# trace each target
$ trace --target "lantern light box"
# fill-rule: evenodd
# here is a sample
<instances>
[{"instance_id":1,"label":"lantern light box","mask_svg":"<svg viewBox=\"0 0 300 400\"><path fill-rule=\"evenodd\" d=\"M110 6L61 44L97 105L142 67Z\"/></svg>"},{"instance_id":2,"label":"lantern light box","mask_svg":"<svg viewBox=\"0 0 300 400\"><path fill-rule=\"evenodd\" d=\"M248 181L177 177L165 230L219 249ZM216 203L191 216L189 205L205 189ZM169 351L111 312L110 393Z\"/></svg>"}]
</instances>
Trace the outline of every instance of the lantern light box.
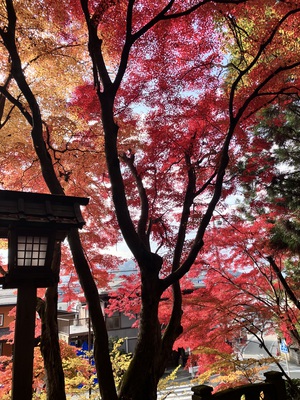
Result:
<instances>
[{"instance_id":1,"label":"lantern light box","mask_svg":"<svg viewBox=\"0 0 300 400\"><path fill-rule=\"evenodd\" d=\"M23 192L0 190L0 238L8 238L8 269L7 273L0 281L4 288L17 288L21 286L30 284L39 287L46 287L51 286L58 282L59 276L52 271L51 266L56 244L64 240L71 228L82 228L85 223L81 213L80 206L88 204L89 199L80 197Z\"/></svg>"}]
</instances>

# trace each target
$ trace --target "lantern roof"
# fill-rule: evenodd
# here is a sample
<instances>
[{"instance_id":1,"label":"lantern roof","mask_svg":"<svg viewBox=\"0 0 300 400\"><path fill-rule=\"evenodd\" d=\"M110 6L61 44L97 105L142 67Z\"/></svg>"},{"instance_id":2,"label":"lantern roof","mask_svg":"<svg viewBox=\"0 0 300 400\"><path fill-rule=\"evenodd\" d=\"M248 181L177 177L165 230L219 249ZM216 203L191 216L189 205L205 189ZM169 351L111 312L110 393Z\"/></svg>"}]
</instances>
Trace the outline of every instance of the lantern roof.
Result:
<instances>
[{"instance_id":1,"label":"lantern roof","mask_svg":"<svg viewBox=\"0 0 300 400\"><path fill-rule=\"evenodd\" d=\"M87 205L89 201L89 198L68 196L16 191L0 190L0 237L7 237L9 228L12 227L25 228L27 227L36 228L48 226L58 230L67 230L73 227L82 228L85 223L81 213L80 206Z\"/></svg>"}]
</instances>

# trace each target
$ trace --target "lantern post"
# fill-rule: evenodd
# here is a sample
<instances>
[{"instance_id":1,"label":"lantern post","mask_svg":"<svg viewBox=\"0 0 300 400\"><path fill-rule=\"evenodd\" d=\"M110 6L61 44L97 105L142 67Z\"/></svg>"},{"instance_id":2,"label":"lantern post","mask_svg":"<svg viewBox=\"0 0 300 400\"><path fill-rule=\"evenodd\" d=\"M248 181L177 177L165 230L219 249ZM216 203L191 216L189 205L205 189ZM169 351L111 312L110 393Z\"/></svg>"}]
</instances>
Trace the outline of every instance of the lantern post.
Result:
<instances>
[{"instance_id":1,"label":"lantern post","mask_svg":"<svg viewBox=\"0 0 300 400\"><path fill-rule=\"evenodd\" d=\"M59 276L52 268L52 262L55 249L65 238L71 228L82 228L85 223L81 213L80 206L87 205L89 200L86 198L80 197L0 190L0 238L8 238L8 267L6 275L0 279L3 288L18 288L13 357L13 367L12 400L32 400L32 386L33 362L35 335L36 297L37 288L45 288L56 285L59 280Z\"/></svg>"}]
</instances>

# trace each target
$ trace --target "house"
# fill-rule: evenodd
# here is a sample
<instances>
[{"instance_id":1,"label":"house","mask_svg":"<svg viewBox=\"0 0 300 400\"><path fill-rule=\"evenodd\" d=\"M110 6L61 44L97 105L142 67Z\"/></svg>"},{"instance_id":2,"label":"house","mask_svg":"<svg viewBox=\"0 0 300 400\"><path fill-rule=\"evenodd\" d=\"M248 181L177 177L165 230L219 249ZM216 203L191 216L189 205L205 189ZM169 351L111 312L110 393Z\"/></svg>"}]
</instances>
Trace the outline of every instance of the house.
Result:
<instances>
[{"instance_id":1,"label":"house","mask_svg":"<svg viewBox=\"0 0 300 400\"><path fill-rule=\"evenodd\" d=\"M14 320L14 317L9 315L12 310L16 305L17 301L16 289L7 289L5 290L1 290L0 301L0 356L12 356L12 345L8 343L5 338L9 333L9 327L10 323Z\"/></svg>"},{"instance_id":2,"label":"house","mask_svg":"<svg viewBox=\"0 0 300 400\"><path fill-rule=\"evenodd\" d=\"M93 341L93 332L86 302L83 300L75 305L71 311L67 311L66 306L62 303L58 305L58 320L59 338L69 344L90 349ZM99 295L109 338L114 339L124 338L122 349L126 352L134 352L137 339L138 329L132 327L134 321L122 313L120 312L115 312L110 318L105 314L105 310L109 297L107 293L100 293Z\"/></svg>"},{"instance_id":3,"label":"house","mask_svg":"<svg viewBox=\"0 0 300 400\"><path fill-rule=\"evenodd\" d=\"M82 348L83 343L86 348L90 348L93 341L93 332L90 320L87 306L85 301L77 303L71 310L67 311L67 305L63 303L58 303L58 318L59 338L68 343ZM6 340L6 336L10 333L9 328L10 323L14 320L14 316L9 315L12 310L17 304L17 289L0 289L0 356L12 356L13 346ZM138 328L131 328L134 320L130 319L122 313L116 312L113 316L109 317L105 316L105 320L108 332L108 336L112 338L124 338L123 350L127 352L133 352L136 344ZM99 295L103 312L107 304L108 298L107 292Z\"/></svg>"}]
</instances>

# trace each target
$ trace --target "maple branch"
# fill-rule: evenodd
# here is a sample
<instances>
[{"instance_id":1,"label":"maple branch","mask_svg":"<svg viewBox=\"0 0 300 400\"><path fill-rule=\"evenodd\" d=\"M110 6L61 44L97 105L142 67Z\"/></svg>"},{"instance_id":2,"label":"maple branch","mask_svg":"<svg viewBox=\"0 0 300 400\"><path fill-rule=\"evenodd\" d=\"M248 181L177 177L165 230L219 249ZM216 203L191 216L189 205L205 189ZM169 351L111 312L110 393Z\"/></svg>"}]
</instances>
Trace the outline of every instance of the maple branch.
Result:
<instances>
[{"instance_id":1,"label":"maple branch","mask_svg":"<svg viewBox=\"0 0 300 400\"><path fill-rule=\"evenodd\" d=\"M244 77L257 63L266 49L272 42L276 34L285 21L292 15L300 12L300 8L295 8L297 9L291 10L282 17L277 23L266 40L261 44L257 53L247 67L240 71L238 76L233 83L231 88L229 100L229 112L231 121L239 120L244 112L248 106L252 101L258 94L260 90L276 76L281 72L297 67L300 63L298 62L285 66L278 67L274 72L270 74L259 84L256 87L252 94L253 95L249 95L243 104L239 109L234 117L234 104L235 94L240 83Z\"/></svg>"},{"instance_id":2,"label":"maple branch","mask_svg":"<svg viewBox=\"0 0 300 400\"><path fill-rule=\"evenodd\" d=\"M243 319L245 320L246 324L243 324L243 328L251 334L257 339L261 346L265 350L268 355L278 367L284 375L289 382L291 380L282 367L281 364L276 357L274 357L268 347L267 347L263 337L264 327L260 328L255 324L254 323L252 319L247 318L247 316L243 315ZM226 307L225 312L227 311L229 316L230 317L234 319L232 320L236 322L239 324L241 323L239 314L235 313L231 306L230 308ZM258 333L259 331L260 335ZM248 343L250 342L249 340Z\"/></svg>"},{"instance_id":3,"label":"maple branch","mask_svg":"<svg viewBox=\"0 0 300 400\"><path fill-rule=\"evenodd\" d=\"M150 252L136 231L130 215L126 196L124 182L121 171L117 143L117 136L119 128L114 121L113 112L113 98L109 99L104 95L99 97L103 108L102 119L104 129L105 143L105 151L108 170L112 186L112 195L116 214L121 231L126 242L129 248L135 257L140 267L147 265L152 269L154 268L160 270L162 264L162 260L160 256Z\"/></svg>"},{"instance_id":4,"label":"maple branch","mask_svg":"<svg viewBox=\"0 0 300 400\"><path fill-rule=\"evenodd\" d=\"M138 190L141 206L141 214L138 222L138 226L137 231L139 236L150 252L149 233L151 232L147 231L147 224L149 211L149 207L147 194L141 178L140 174L138 174L136 166L134 164L134 152L133 154L130 149L127 153L128 154L124 153L119 156L126 164L129 168L136 182Z\"/></svg>"},{"instance_id":5,"label":"maple branch","mask_svg":"<svg viewBox=\"0 0 300 400\"><path fill-rule=\"evenodd\" d=\"M34 158L28 166L23 170L21 175L20 182L22 190L23 190L23 180L26 174L26 172L30 171L30 170L37 162L39 165L39 160L38 158ZM36 176L35 176L31 174L30 177L30 179L31 181L36 179ZM30 181L28 181L28 177L26 180L27 186Z\"/></svg>"},{"instance_id":6,"label":"maple branch","mask_svg":"<svg viewBox=\"0 0 300 400\"><path fill-rule=\"evenodd\" d=\"M0 267L0 274L4 276L8 273L7 272L2 266L1 264Z\"/></svg>"},{"instance_id":7,"label":"maple branch","mask_svg":"<svg viewBox=\"0 0 300 400\"><path fill-rule=\"evenodd\" d=\"M205 191L206 188L210 185L211 185L214 179L217 175L217 171L215 171L199 189L195 192L194 196L195 198Z\"/></svg>"},{"instance_id":8,"label":"maple branch","mask_svg":"<svg viewBox=\"0 0 300 400\"><path fill-rule=\"evenodd\" d=\"M193 203L195 196L196 176L194 168L191 162L191 159L187 151L185 155L185 159L188 170L188 183L186 188L185 197L183 205L183 209L181 215L181 220L179 226L176 244L175 245L172 267L172 271L176 271L179 267L184 243L186 236L187 226L190 214L190 209ZM182 293L179 279L172 283L173 299L171 316L162 338L162 350L160 358L162 359L161 365L165 365L163 361L172 349L173 344L176 339L182 332L183 328L180 322L182 315Z\"/></svg>"},{"instance_id":9,"label":"maple branch","mask_svg":"<svg viewBox=\"0 0 300 400\"><path fill-rule=\"evenodd\" d=\"M160 21L164 20L177 18L188 15L192 13L205 4L211 2L211 0L205 0L180 13L166 14L171 10L176 0L170 0L169 2L161 11L139 30L132 35L132 24L133 6L136 0L129 0L127 12L126 28L126 38L122 53L118 72L116 78L114 82L116 89L120 86L120 84L125 72L129 56L130 49L134 42L142 36ZM217 3L230 3L237 4L246 2L248 0L234 0L230 1L222 0L217 1Z\"/></svg>"},{"instance_id":10,"label":"maple branch","mask_svg":"<svg viewBox=\"0 0 300 400\"><path fill-rule=\"evenodd\" d=\"M127 15L127 25L126 38L121 57L119 68L114 82L112 83L109 77L101 52L101 41L97 35L97 24L93 25L90 16L88 8L88 0L81 0L81 4L85 17L88 28L89 40L89 52L93 63L94 81L102 109L102 121L104 130L106 159L109 173L112 184L112 193L117 217L121 231L128 246L138 261L139 265L144 265L145 262L152 266L159 264L161 269L162 261L160 257L150 252L141 239L136 231L129 213L125 192L124 183L120 168L119 156L117 146L117 140L119 127L115 122L113 109L116 93L126 69L130 50L132 43L131 28L132 8L135 0L129 0ZM103 88L103 92L100 91L99 78L102 80ZM152 262L154 257L157 262Z\"/></svg>"},{"instance_id":11,"label":"maple branch","mask_svg":"<svg viewBox=\"0 0 300 400\"><path fill-rule=\"evenodd\" d=\"M198 3L184 11L171 14L165 15L163 19L180 18L180 17L188 15L192 13L198 9L202 6L209 3L229 4L238 4L247 2L249 0L213 0L215 1L209 0L203 0L202 2Z\"/></svg>"},{"instance_id":12,"label":"maple branch","mask_svg":"<svg viewBox=\"0 0 300 400\"><path fill-rule=\"evenodd\" d=\"M272 275L268 276L265 272L259 265L251 253L244 247L244 253L246 253L253 263L270 286L273 292L274 297L273 301L276 303L279 315L282 315L281 306L283 296L290 298L294 303L298 309L300 304L293 292L286 281L282 275L280 270L274 260L271 256L267 258L270 264L277 276L280 280L284 289L283 294L280 288L275 288L273 281ZM272 306L272 303L267 302L267 300L258 296L244 288L238 285L226 274L220 273L222 272L218 270L214 270L217 272L224 278L230 282L233 285L247 294L253 297L260 302L264 303L268 306ZM290 320L290 312L294 313L294 311L288 307L288 303L286 303L286 307L284 311ZM234 229L240 232L234 225L227 221ZM264 258L261 252L257 249L261 257Z\"/></svg>"},{"instance_id":13,"label":"maple branch","mask_svg":"<svg viewBox=\"0 0 300 400\"><path fill-rule=\"evenodd\" d=\"M243 47L243 42L241 32L248 36L248 34L244 29L240 28L236 21L235 17L230 15L226 15L224 16L229 22L229 27L236 41L238 47L240 51L240 59L239 64L241 64L244 60L245 62L245 51ZM230 63L233 67L234 68L240 72L242 71L233 63Z\"/></svg>"},{"instance_id":14,"label":"maple branch","mask_svg":"<svg viewBox=\"0 0 300 400\"><path fill-rule=\"evenodd\" d=\"M185 193L185 196L183 204L183 208L181 214L181 218L178 231L177 239L174 251L174 255L172 265L172 272L179 268L181 259L184 242L185 241L187 228L190 215L190 210L194 202L195 198L203 192L211 183L217 174L216 170L212 175L202 186L202 187L196 190L196 177L195 170L188 152L185 155L185 161L187 166L188 174L188 181Z\"/></svg>"},{"instance_id":15,"label":"maple branch","mask_svg":"<svg viewBox=\"0 0 300 400\"><path fill-rule=\"evenodd\" d=\"M274 303L278 305L278 309L280 312L280 305L277 300L278 296L276 290L273 291L275 298L275 302L272 297L268 300L265 295L262 297L250 291L245 287L244 287L239 283L232 279L232 277L227 273L215 268L211 267L214 271L218 273L222 278L226 280L226 284L231 285L245 294L254 299L265 305L267 308L271 307ZM259 270L261 272L257 263L255 260L251 260L255 263L254 264ZM266 279L269 285L270 284L271 285L270 279Z\"/></svg>"},{"instance_id":16,"label":"maple branch","mask_svg":"<svg viewBox=\"0 0 300 400\"><path fill-rule=\"evenodd\" d=\"M59 53L58 50L71 48L84 46L81 44L75 43L77 44L70 44L57 46L53 48L43 52L39 54L27 62L26 66L23 68L25 69L31 64L35 62L46 55L51 55L56 53L58 56L65 57L69 57L72 59L74 59L75 58L62 53Z\"/></svg>"},{"instance_id":17,"label":"maple branch","mask_svg":"<svg viewBox=\"0 0 300 400\"><path fill-rule=\"evenodd\" d=\"M166 288L176 281L182 278L190 269L204 244L203 238L207 227L211 219L216 206L219 201L221 197L222 190L225 173L229 162L229 148L232 137L235 129L236 121L232 121L232 123L226 136L224 141L223 146L220 157L219 165L217 169L216 177L216 181L214 190L212 197L202 218L198 229L192 246L188 255L185 260L182 264L177 270L172 272L169 276L163 279L163 286Z\"/></svg>"},{"instance_id":18,"label":"maple branch","mask_svg":"<svg viewBox=\"0 0 300 400\"><path fill-rule=\"evenodd\" d=\"M8 112L7 113L4 119L5 120L0 119L0 129L2 129L8 122L9 121L14 109L15 109L15 107L13 104L12 106ZM4 100L3 101L3 105L5 104L5 100L6 100L5 96L0 96L0 101ZM1 88L0 91L1 93ZM8 136L10 136L9 134Z\"/></svg>"},{"instance_id":19,"label":"maple branch","mask_svg":"<svg viewBox=\"0 0 300 400\"><path fill-rule=\"evenodd\" d=\"M4 114L5 101L6 99L4 95L2 95L4 94L0 95L0 127L2 128L5 123L2 123L2 119ZM3 88L3 90L7 90L7 88L12 78L11 72L4 83L4 85L0 88ZM8 116L5 120L6 122L9 118L9 115ZM11 110L9 114L13 111Z\"/></svg>"},{"instance_id":20,"label":"maple branch","mask_svg":"<svg viewBox=\"0 0 300 400\"><path fill-rule=\"evenodd\" d=\"M132 46L135 40L133 37L132 32L132 23L133 7L135 0L129 0L128 3L126 21L126 33L125 42L121 54L119 67L114 81L113 83L114 89L114 93L116 93L120 85L126 71L129 57L129 54Z\"/></svg>"},{"instance_id":21,"label":"maple branch","mask_svg":"<svg viewBox=\"0 0 300 400\"><path fill-rule=\"evenodd\" d=\"M258 84L256 88L251 95L248 96L248 97L237 113L236 119L240 119L247 108L252 101L257 97L262 96L267 94L263 93L260 93L260 90L264 88L271 80L282 72L288 71L300 66L300 60L298 61L293 63L285 66L281 66L279 67L274 71L259 84ZM279 90L277 96L274 96L274 99L279 96L282 95L286 95L288 94L284 93L285 89L284 88L280 90ZM232 111L232 116L233 114L233 107L229 109Z\"/></svg>"},{"instance_id":22,"label":"maple branch","mask_svg":"<svg viewBox=\"0 0 300 400\"><path fill-rule=\"evenodd\" d=\"M252 110L247 114L245 116L243 119L245 120L253 115L254 115L260 110L274 103L275 100L280 98L281 96L284 97L284 96L293 98L295 95L299 97L298 93L285 93L286 88L283 88L283 89L273 93L274 92L259 93L258 92L257 97L261 97L265 96L270 98L266 100L263 105L258 106ZM269 97L272 96L271 98Z\"/></svg>"},{"instance_id":23,"label":"maple branch","mask_svg":"<svg viewBox=\"0 0 300 400\"><path fill-rule=\"evenodd\" d=\"M277 276L279 280L283 286L288 297L299 310L300 310L300 302L297 298L293 291L283 276L277 264L272 256L271 256L266 257L266 258L270 264Z\"/></svg>"},{"instance_id":24,"label":"maple branch","mask_svg":"<svg viewBox=\"0 0 300 400\"><path fill-rule=\"evenodd\" d=\"M199 7L207 2L211 0L207 0L197 5L192 7L188 10L181 14L172 14L167 15L168 11L171 9L175 2L175 0L171 0L166 6L138 31L132 34L132 25L133 7L135 0L129 0L127 12L126 27L126 38L122 53L119 67L118 72L114 81L115 91L119 88L121 81L125 73L129 57L130 50L135 41L136 41L159 22L166 19L175 18L192 13L194 11ZM241 3L248 0L240 0ZM234 0L233 3L237 3Z\"/></svg>"},{"instance_id":25,"label":"maple branch","mask_svg":"<svg viewBox=\"0 0 300 400\"><path fill-rule=\"evenodd\" d=\"M252 328L244 324L244 328L257 339L261 346L266 352L276 365L283 374L287 380L291 382L291 378L287 374L281 364L278 360L278 358L274 357L265 342L263 336L263 331L259 330L256 325L254 325L252 321L249 321ZM234 318L235 322L239 322L239 318ZM260 332L261 336L258 335L258 332Z\"/></svg>"},{"instance_id":26,"label":"maple branch","mask_svg":"<svg viewBox=\"0 0 300 400\"><path fill-rule=\"evenodd\" d=\"M11 73L21 91L24 95L32 112L32 126L31 135L36 153L40 159L40 163L43 176L51 192L57 194L64 194L63 190L56 176L53 166L51 158L47 150L43 137L42 121L39 106L34 95L31 90L26 80L22 69L21 60L17 50L15 34L16 28L16 22L17 20L12 0L6 0L7 11L8 15L8 25L5 31L1 29L0 34L3 40L4 44L10 55L11 59Z\"/></svg>"},{"instance_id":27,"label":"maple branch","mask_svg":"<svg viewBox=\"0 0 300 400\"><path fill-rule=\"evenodd\" d=\"M26 109L21 102L17 98L13 97L7 89L2 86L0 86L0 93L16 107L17 107L22 114L30 125L32 126L33 124L32 116L31 115Z\"/></svg>"},{"instance_id":28,"label":"maple branch","mask_svg":"<svg viewBox=\"0 0 300 400\"><path fill-rule=\"evenodd\" d=\"M196 177L194 166L192 164L189 152L186 152L185 157L185 161L187 166L188 182L186 187L185 196L182 209L181 218L178 231L177 240L175 246L172 267L172 271L178 270L180 266L180 262L182 255L183 248L186 237L187 227L190 215L190 210L195 197ZM172 284L173 296L172 313L167 327L162 338L163 346L163 350L162 359L166 357L168 353L172 348L174 342L178 336L182 333L183 329L180 323L183 311L182 310L182 294L179 280L175 280ZM190 145L190 151L192 147L192 142ZM194 135L193 139L195 139Z\"/></svg>"},{"instance_id":29,"label":"maple branch","mask_svg":"<svg viewBox=\"0 0 300 400\"><path fill-rule=\"evenodd\" d=\"M274 300L277 305L278 309L280 309L280 304L281 292L280 287L276 288L273 281L273 275L268 275L264 270L259 264L257 260L255 258L247 248L246 245L243 249L243 251L250 259L253 263L253 265L254 265L265 280L270 286L273 292L273 293L275 300ZM256 247L256 250L261 258L264 258L261 252ZM260 301L263 301L258 297L256 298ZM251 295L250 291L248 294ZM236 229L235 226L234 229Z\"/></svg>"},{"instance_id":30,"label":"maple branch","mask_svg":"<svg viewBox=\"0 0 300 400\"><path fill-rule=\"evenodd\" d=\"M111 87L112 83L101 52L102 41L98 36L97 31L98 23L91 18L88 6L88 0L80 0L81 5L87 26L88 30L88 48L90 56L92 61L93 67L93 71L94 83L96 87L98 92L100 92L100 84L99 77L102 83L105 88Z\"/></svg>"},{"instance_id":31,"label":"maple branch","mask_svg":"<svg viewBox=\"0 0 300 400\"><path fill-rule=\"evenodd\" d=\"M190 210L193 203L195 197L196 175L189 155L185 153L185 159L188 170L187 175L188 173L188 180L185 195L178 232L177 239L174 251L172 266L172 271L176 271L180 265L180 261L182 254L183 247L186 236L187 226L190 215Z\"/></svg>"},{"instance_id":32,"label":"maple branch","mask_svg":"<svg viewBox=\"0 0 300 400\"><path fill-rule=\"evenodd\" d=\"M178 281L174 282L172 286L173 295L172 312L169 321L162 338L162 349L160 357L161 361L160 363L161 367L161 375L163 374L165 367L165 361L168 356L171 352L175 341L180 335L183 331L183 328L181 324L181 318L183 313L182 308L182 293L179 279Z\"/></svg>"},{"instance_id":33,"label":"maple branch","mask_svg":"<svg viewBox=\"0 0 300 400\"><path fill-rule=\"evenodd\" d=\"M294 327L294 322L297 318L294 316L294 309L290 308L287 299L287 292L284 290L285 302L284 304L282 300L281 289L278 295L278 289L275 289L272 280L272 276L270 279L259 267L259 266L250 254L246 251L247 253L258 268L260 272L265 278L273 290L274 298L270 298L271 301L267 301L267 298L261 297L257 295L251 291L251 292L241 285L231 279L232 278L218 269L214 269L217 273L221 275L229 284L234 286L239 290L263 304L268 308L273 307L273 301L276 308L274 309L274 313L279 319L284 320L284 318L287 318L291 326ZM294 328L290 328L290 333L294 336L295 340L299 343L300 337ZM284 309L282 310L283 305Z\"/></svg>"},{"instance_id":34,"label":"maple branch","mask_svg":"<svg viewBox=\"0 0 300 400\"><path fill-rule=\"evenodd\" d=\"M164 19L165 14L170 10L175 2L175 0L171 0L160 12L145 25L138 31L133 35L133 39L134 41L136 40L144 34L160 21Z\"/></svg>"},{"instance_id":35,"label":"maple branch","mask_svg":"<svg viewBox=\"0 0 300 400\"><path fill-rule=\"evenodd\" d=\"M142 36L160 21L162 20L165 14L172 6L175 1L176 0L172 0L153 18L139 30L133 34L132 31L133 5L134 7L135 0L129 0L128 5L127 11L126 26L126 36L120 60L118 71L116 77L114 81L114 86L115 94L119 87L126 71L130 52L132 45Z\"/></svg>"}]
</instances>

